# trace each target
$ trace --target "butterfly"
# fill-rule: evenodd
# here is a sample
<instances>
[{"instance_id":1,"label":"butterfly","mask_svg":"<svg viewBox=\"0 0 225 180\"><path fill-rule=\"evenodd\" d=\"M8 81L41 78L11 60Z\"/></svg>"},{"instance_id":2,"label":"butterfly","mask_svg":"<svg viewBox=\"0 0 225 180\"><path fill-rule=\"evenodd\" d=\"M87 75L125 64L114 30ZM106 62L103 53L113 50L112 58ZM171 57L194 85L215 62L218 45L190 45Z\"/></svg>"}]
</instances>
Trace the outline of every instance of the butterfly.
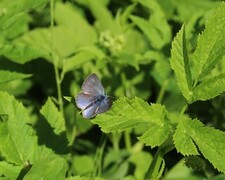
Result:
<instances>
[{"instance_id":1,"label":"butterfly","mask_svg":"<svg viewBox=\"0 0 225 180\"><path fill-rule=\"evenodd\" d=\"M97 75L93 73L92 75L91 73L83 83L82 88L82 92L79 93L75 99L77 106L82 110L82 114L84 118L88 118L89 119L94 117L98 114L103 113L107 111L111 108L112 104L112 100L106 95L105 94L103 86L100 81Z\"/></svg>"}]
</instances>

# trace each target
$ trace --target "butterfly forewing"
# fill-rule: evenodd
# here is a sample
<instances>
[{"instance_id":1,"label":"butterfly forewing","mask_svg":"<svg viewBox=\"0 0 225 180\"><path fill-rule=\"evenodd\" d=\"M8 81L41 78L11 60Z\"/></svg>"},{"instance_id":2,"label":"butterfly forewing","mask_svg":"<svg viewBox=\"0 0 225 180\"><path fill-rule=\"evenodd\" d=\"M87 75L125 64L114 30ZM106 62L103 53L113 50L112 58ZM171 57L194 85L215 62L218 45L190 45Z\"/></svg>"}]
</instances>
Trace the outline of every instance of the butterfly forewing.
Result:
<instances>
[{"instance_id":1,"label":"butterfly forewing","mask_svg":"<svg viewBox=\"0 0 225 180\"><path fill-rule=\"evenodd\" d=\"M92 73L94 74L89 75L85 81L84 82L82 86L82 91L87 94L97 95L104 94L104 89L99 79L96 74Z\"/></svg>"}]
</instances>

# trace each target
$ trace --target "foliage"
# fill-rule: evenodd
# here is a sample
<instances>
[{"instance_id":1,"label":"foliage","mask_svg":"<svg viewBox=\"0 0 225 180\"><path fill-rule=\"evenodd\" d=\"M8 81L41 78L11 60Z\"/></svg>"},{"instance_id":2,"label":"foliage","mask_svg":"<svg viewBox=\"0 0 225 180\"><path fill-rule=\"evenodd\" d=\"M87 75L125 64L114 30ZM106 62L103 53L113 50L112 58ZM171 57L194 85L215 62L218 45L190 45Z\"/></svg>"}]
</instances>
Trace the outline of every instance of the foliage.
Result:
<instances>
[{"instance_id":1,"label":"foliage","mask_svg":"<svg viewBox=\"0 0 225 180\"><path fill-rule=\"evenodd\" d=\"M93 1L89 0L65 1L29 0L1 0L0 5L0 164L0 177L6 179L143 179L223 179L225 172L225 113L224 109L225 95L225 2L210 0L199 1L189 0L184 1L142 0L125 1L105 0ZM110 110L89 120L83 118L80 111L76 106L74 99L81 89L82 83L91 72L98 74L110 98L117 97Z\"/></svg>"}]
</instances>

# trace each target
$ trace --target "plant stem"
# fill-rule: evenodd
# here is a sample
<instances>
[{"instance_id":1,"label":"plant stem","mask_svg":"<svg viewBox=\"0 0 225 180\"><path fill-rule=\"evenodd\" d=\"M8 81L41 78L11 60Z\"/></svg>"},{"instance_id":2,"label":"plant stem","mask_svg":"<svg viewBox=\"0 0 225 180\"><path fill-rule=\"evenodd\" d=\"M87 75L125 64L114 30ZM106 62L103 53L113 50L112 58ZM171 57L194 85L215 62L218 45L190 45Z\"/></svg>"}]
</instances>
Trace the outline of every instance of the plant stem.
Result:
<instances>
[{"instance_id":1,"label":"plant stem","mask_svg":"<svg viewBox=\"0 0 225 180\"><path fill-rule=\"evenodd\" d=\"M62 115L64 118L64 116L63 101L61 87L61 83L59 82L61 82L58 70L56 65L54 65L54 69L56 77L56 81L57 91L58 98L59 108Z\"/></svg>"},{"instance_id":2,"label":"plant stem","mask_svg":"<svg viewBox=\"0 0 225 180\"><path fill-rule=\"evenodd\" d=\"M160 168L161 162L162 164L163 157L161 155L160 151L160 147L159 147L155 155L154 156L154 157L146 174L145 178L146 180L149 179L155 179L157 176Z\"/></svg>"},{"instance_id":3,"label":"plant stem","mask_svg":"<svg viewBox=\"0 0 225 180\"><path fill-rule=\"evenodd\" d=\"M159 147L155 155L154 156L152 161L146 174L145 178L146 180L151 179L157 179L159 178L158 175L160 171L161 166L163 161L163 156L167 153L173 149L174 149L173 140L172 142L172 137L169 137L167 141Z\"/></svg>"},{"instance_id":4,"label":"plant stem","mask_svg":"<svg viewBox=\"0 0 225 180\"><path fill-rule=\"evenodd\" d=\"M51 33L51 52L53 60L54 69L56 81L57 92L59 108L62 115L64 117L63 101L62 97L61 86L61 81L58 69L58 58L54 53L54 34L53 30L54 26L54 0L51 0L50 5L50 10L51 14L50 19L51 17L50 21Z\"/></svg>"},{"instance_id":5,"label":"plant stem","mask_svg":"<svg viewBox=\"0 0 225 180\"><path fill-rule=\"evenodd\" d=\"M186 110L188 106L187 102L182 109L179 116L183 115Z\"/></svg>"},{"instance_id":6,"label":"plant stem","mask_svg":"<svg viewBox=\"0 0 225 180\"><path fill-rule=\"evenodd\" d=\"M114 150L117 151L119 150L119 146L118 137L118 133L112 133L112 139Z\"/></svg>"},{"instance_id":7,"label":"plant stem","mask_svg":"<svg viewBox=\"0 0 225 180\"><path fill-rule=\"evenodd\" d=\"M165 93L166 88L169 82L169 81L167 78L163 83L163 84L160 90L159 94L157 98L156 103L161 103L162 100Z\"/></svg>"},{"instance_id":8,"label":"plant stem","mask_svg":"<svg viewBox=\"0 0 225 180\"><path fill-rule=\"evenodd\" d=\"M103 140L101 141L103 141L100 148L99 152L98 165L98 169L97 176L100 177L101 177L102 173L102 166L103 154L105 147L106 143L106 139L104 135L103 136Z\"/></svg>"},{"instance_id":9,"label":"plant stem","mask_svg":"<svg viewBox=\"0 0 225 180\"><path fill-rule=\"evenodd\" d=\"M131 145L130 132L129 130L126 130L124 133L125 145L127 150L130 151L131 149Z\"/></svg>"}]
</instances>

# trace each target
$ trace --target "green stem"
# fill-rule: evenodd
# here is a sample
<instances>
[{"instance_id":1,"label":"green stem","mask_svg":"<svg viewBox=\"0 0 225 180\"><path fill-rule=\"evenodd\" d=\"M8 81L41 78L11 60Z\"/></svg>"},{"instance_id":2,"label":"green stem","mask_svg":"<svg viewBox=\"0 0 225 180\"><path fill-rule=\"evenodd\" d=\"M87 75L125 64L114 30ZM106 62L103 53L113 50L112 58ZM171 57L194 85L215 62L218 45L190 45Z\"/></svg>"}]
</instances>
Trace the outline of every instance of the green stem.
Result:
<instances>
[{"instance_id":1,"label":"green stem","mask_svg":"<svg viewBox=\"0 0 225 180\"><path fill-rule=\"evenodd\" d=\"M56 81L57 91L58 98L59 108L62 115L64 118L64 116L63 101L61 87L61 83L59 82L61 82L59 74L57 67L57 66L54 65L54 69L56 77Z\"/></svg>"},{"instance_id":2,"label":"green stem","mask_svg":"<svg viewBox=\"0 0 225 180\"><path fill-rule=\"evenodd\" d=\"M102 168L103 154L105 147L106 143L106 139L104 135L104 137L103 142L100 149L99 154L98 171L97 176L100 177L101 177L102 173Z\"/></svg>"},{"instance_id":3,"label":"green stem","mask_svg":"<svg viewBox=\"0 0 225 180\"><path fill-rule=\"evenodd\" d=\"M154 156L154 157L148 170L145 177L146 180L149 179L155 179L158 175L159 170L163 159L162 155L161 157L160 149L159 147L155 155Z\"/></svg>"},{"instance_id":4,"label":"green stem","mask_svg":"<svg viewBox=\"0 0 225 180\"><path fill-rule=\"evenodd\" d=\"M59 106L60 111L63 117L64 117L63 101L61 87L61 81L59 73L57 66L58 58L55 56L54 51L54 39L53 41L54 37L53 38L54 32L53 33L54 24L54 0L51 0L50 7L51 17L50 21L51 33L51 52L53 60L54 69L56 80L57 93Z\"/></svg>"},{"instance_id":5,"label":"green stem","mask_svg":"<svg viewBox=\"0 0 225 180\"><path fill-rule=\"evenodd\" d=\"M124 132L124 137L126 149L129 151L131 150L131 145L130 132L129 130L128 130Z\"/></svg>"},{"instance_id":6,"label":"green stem","mask_svg":"<svg viewBox=\"0 0 225 180\"><path fill-rule=\"evenodd\" d=\"M119 150L119 146L118 137L118 133L112 133L112 139L114 150L117 151Z\"/></svg>"},{"instance_id":7,"label":"green stem","mask_svg":"<svg viewBox=\"0 0 225 180\"><path fill-rule=\"evenodd\" d=\"M188 106L187 102L182 109L179 116L183 115L186 110Z\"/></svg>"},{"instance_id":8,"label":"green stem","mask_svg":"<svg viewBox=\"0 0 225 180\"><path fill-rule=\"evenodd\" d=\"M163 156L174 148L172 137L169 137L167 141L161 146L158 149L155 155L154 156L152 161L146 174L145 178L146 180L151 179L156 179L160 178L157 176L159 175L161 166L163 162Z\"/></svg>"},{"instance_id":9,"label":"green stem","mask_svg":"<svg viewBox=\"0 0 225 180\"><path fill-rule=\"evenodd\" d=\"M169 82L169 80L165 80L163 83L163 84L160 90L159 94L157 98L156 103L161 103L162 100L166 90L166 88Z\"/></svg>"},{"instance_id":10,"label":"green stem","mask_svg":"<svg viewBox=\"0 0 225 180\"><path fill-rule=\"evenodd\" d=\"M101 137L100 142L95 154L94 159L94 168L92 176L92 180L93 179L96 177L101 177L102 171L102 167L103 153L105 148L106 142L106 138L104 134L102 134Z\"/></svg>"},{"instance_id":11,"label":"green stem","mask_svg":"<svg viewBox=\"0 0 225 180\"><path fill-rule=\"evenodd\" d=\"M50 25L52 30L54 26L54 0L51 0L50 5L50 13L51 13L50 17L51 19L50 20Z\"/></svg>"}]
</instances>

